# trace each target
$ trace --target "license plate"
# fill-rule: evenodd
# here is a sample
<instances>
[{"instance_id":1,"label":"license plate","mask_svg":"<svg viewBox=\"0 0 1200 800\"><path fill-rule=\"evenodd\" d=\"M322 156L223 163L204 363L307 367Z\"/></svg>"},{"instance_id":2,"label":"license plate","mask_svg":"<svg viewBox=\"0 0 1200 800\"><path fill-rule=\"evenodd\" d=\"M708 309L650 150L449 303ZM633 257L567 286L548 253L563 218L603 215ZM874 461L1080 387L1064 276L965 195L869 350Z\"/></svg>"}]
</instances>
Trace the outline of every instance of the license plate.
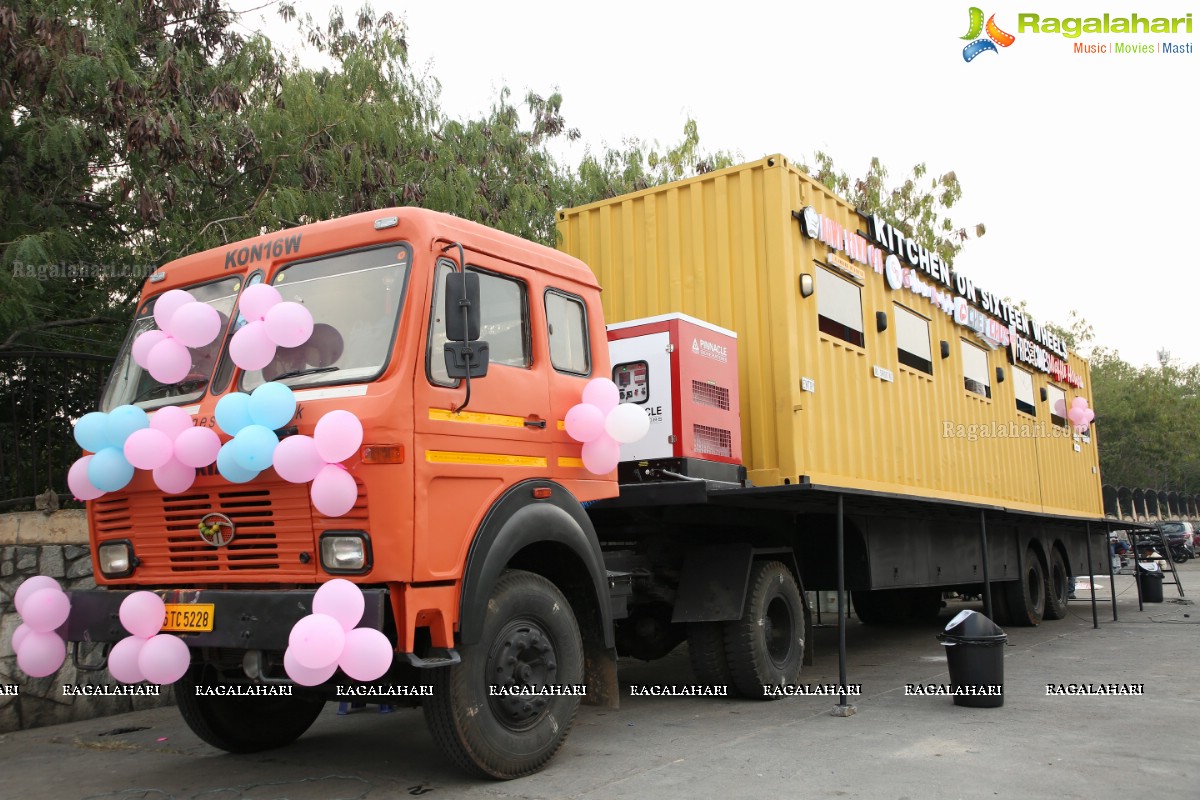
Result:
<instances>
[{"instance_id":1,"label":"license plate","mask_svg":"<svg viewBox=\"0 0 1200 800\"><path fill-rule=\"evenodd\" d=\"M166 604L166 619L162 627L162 631L183 632L211 632L214 628L215 604Z\"/></svg>"}]
</instances>

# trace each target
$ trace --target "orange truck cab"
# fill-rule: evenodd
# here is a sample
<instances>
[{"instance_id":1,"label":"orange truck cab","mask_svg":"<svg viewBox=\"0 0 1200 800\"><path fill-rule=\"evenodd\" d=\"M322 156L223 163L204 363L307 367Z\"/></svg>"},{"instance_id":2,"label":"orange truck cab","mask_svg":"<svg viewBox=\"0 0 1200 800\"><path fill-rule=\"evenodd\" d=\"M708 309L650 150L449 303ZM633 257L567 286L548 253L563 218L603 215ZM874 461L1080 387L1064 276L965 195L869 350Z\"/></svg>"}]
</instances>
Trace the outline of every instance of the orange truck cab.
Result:
<instances>
[{"instance_id":1,"label":"orange truck cab","mask_svg":"<svg viewBox=\"0 0 1200 800\"><path fill-rule=\"evenodd\" d=\"M194 664L176 689L182 713L200 737L226 751L245 752L280 745L302 734L345 679L312 691L290 685L281 665L291 627L309 611L316 587L335 576L360 584L367 602L362 624L382 630L396 647L395 665L378 685L420 687L431 729L454 760L474 771L505 778L537 769L557 749L580 700L579 694L488 701L483 681L464 689L454 670L501 670L510 686L585 685L594 702L615 703L615 656L609 581L594 530L581 504L617 494L615 475L597 477L583 469L579 444L568 437L561 422L592 376L609 374L607 344L596 279L586 265L563 253L447 215L413 208L396 208L323 222L248 240L169 263L148 279L137 316L103 398L103 411L134 403L149 413L168 405L184 407L197 426L216 427L216 403L225 395L277 380L293 389L298 408L279 436L311 435L318 420L334 408L352 411L364 426L363 447L345 463L359 493L350 512L326 518L310 503L306 486L284 482L269 468L245 483L231 483L210 466L181 494L164 494L143 471L125 488L88 503L98 591L73 594L69 641L111 643L126 637L117 610L130 589L158 591L173 612L163 631L175 631L190 645ZM211 346L195 350L188 378L178 384L160 384L133 362L130 343L152 324L156 297L181 288L221 313L223 332ZM304 304L315 320L312 337L301 347L280 349L262 370L240 370L229 357L228 342L239 326L239 292L262 281L277 288L284 300ZM454 377L447 365L447 277L462 271L477 277L476 324L487 351L486 378ZM212 696L211 687L251 683L284 686L285 696ZM517 751L494 754L490 737L515 734L529 740ZM495 714L494 725L482 728L468 716L480 701ZM222 530L216 544L199 529L203 519ZM190 607L210 614L177 614Z\"/></svg>"}]
</instances>

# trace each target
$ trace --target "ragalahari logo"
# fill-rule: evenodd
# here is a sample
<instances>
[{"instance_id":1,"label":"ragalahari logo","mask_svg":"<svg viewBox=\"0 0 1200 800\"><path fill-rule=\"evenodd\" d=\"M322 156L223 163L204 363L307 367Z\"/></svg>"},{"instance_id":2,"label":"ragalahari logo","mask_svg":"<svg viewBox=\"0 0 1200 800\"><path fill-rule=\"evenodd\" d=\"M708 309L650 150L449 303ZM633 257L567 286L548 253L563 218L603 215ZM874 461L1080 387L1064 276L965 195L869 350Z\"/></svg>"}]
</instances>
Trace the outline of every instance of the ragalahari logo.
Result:
<instances>
[{"instance_id":1,"label":"ragalahari logo","mask_svg":"<svg viewBox=\"0 0 1200 800\"><path fill-rule=\"evenodd\" d=\"M970 25L968 32L961 38L965 40L973 40L963 48L964 61L969 62L985 51L998 52L997 45L1004 47L1010 46L1015 40L1014 36L1002 30L995 24L995 14L988 18L985 27L983 10L973 6L969 9ZM987 38L980 38L980 34L986 31Z\"/></svg>"}]
</instances>

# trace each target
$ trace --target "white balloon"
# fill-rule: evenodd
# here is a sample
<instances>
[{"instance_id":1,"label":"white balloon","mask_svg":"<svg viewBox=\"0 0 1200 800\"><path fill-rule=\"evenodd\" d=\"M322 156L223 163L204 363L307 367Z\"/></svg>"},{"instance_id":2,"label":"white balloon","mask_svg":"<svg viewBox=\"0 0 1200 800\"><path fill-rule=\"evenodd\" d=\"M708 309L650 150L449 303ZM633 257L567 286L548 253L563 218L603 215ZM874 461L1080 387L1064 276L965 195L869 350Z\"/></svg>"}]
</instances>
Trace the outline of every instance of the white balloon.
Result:
<instances>
[{"instance_id":1,"label":"white balloon","mask_svg":"<svg viewBox=\"0 0 1200 800\"><path fill-rule=\"evenodd\" d=\"M618 405L609 412L605 421L605 430L616 441L622 443L631 443L640 440L648 433L650 424L648 416L639 405L626 403Z\"/></svg>"}]
</instances>

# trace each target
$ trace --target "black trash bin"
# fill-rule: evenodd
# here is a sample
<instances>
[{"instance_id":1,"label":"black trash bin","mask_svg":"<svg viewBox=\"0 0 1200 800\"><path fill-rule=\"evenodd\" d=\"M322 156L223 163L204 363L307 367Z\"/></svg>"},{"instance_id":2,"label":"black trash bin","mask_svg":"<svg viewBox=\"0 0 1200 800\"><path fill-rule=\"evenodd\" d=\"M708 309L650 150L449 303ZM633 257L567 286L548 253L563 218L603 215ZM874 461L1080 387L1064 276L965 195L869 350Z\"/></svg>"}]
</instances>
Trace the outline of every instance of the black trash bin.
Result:
<instances>
[{"instance_id":1,"label":"black trash bin","mask_svg":"<svg viewBox=\"0 0 1200 800\"><path fill-rule=\"evenodd\" d=\"M965 610L952 619L938 639L945 647L954 705L982 708L1003 706L1003 663L1007 634L989 618L975 611Z\"/></svg>"},{"instance_id":2,"label":"black trash bin","mask_svg":"<svg viewBox=\"0 0 1200 800\"><path fill-rule=\"evenodd\" d=\"M1138 578L1143 602L1156 603L1164 602L1163 586L1164 576L1156 563L1150 562L1139 562L1138 569Z\"/></svg>"}]
</instances>

